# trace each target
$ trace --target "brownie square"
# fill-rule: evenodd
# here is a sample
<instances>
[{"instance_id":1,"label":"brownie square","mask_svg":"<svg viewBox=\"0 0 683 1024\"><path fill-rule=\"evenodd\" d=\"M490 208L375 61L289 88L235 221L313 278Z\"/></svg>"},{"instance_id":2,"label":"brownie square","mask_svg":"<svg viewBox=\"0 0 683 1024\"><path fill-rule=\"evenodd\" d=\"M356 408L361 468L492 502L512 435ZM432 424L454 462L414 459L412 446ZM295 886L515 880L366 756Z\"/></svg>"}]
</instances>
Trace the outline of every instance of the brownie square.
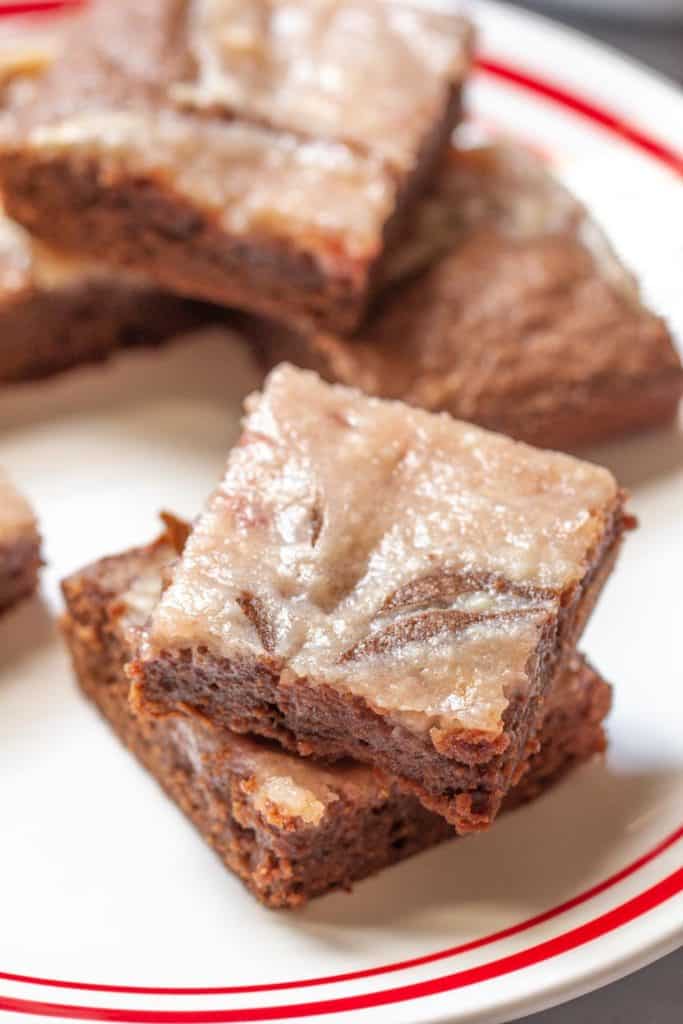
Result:
<instances>
[{"instance_id":1,"label":"brownie square","mask_svg":"<svg viewBox=\"0 0 683 1024\"><path fill-rule=\"evenodd\" d=\"M349 889L353 882L454 835L447 821L425 809L416 798L368 768L348 761L327 765L284 752L274 744L237 735L194 716L154 718L134 716L128 702L128 680L123 668L134 652L135 635L157 602L168 566L183 543L182 525L170 523L171 530L154 544L102 560L72 575L62 584L67 606L63 628L80 685L109 721L114 730L186 814L225 863L263 903L272 907L294 907L335 888ZM575 764L604 749L605 739L601 723L610 706L611 688L579 656L573 655L561 671L546 703L539 739L541 748L531 757L528 771L506 799L506 809L536 797Z\"/></svg>"},{"instance_id":2,"label":"brownie square","mask_svg":"<svg viewBox=\"0 0 683 1024\"><path fill-rule=\"evenodd\" d=\"M0 613L32 594L36 589L41 562L40 551L40 539L34 514L26 499L16 491L4 472L0 469Z\"/></svg>"},{"instance_id":3,"label":"brownie square","mask_svg":"<svg viewBox=\"0 0 683 1024\"><path fill-rule=\"evenodd\" d=\"M574 448L665 423L675 416L683 389L683 367L665 322L642 303L634 280L586 209L555 180L542 159L526 148L506 142L472 149L453 149L435 185L421 203L409 232L386 267L383 293L369 322L350 340L329 332L291 328L245 316L240 325L255 339L267 366L286 360L315 370L328 380L356 386L372 395L399 399L430 410L440 410L542 447Z\"/></svg>"},{"instance_id":4,"label":"brownie square","mask_svg":"<svg viewBox=\"0 0 683 1024\"><path fill-rule=\"evenodd\" d=\"M131 665L132 699L137 709L157 716L188 709L224 727L274 738L290 749L324 758L352 757L396 776L401 785L464 832L490 824L524 760L545 695L562 656L573 649L615 557L626 521L620 489L608 471L560 454L540 451L461 422L323 383L316 375L284 365L269 375L263 394L250 397L242 438L230 455L225 477L200 518L143 637L140 657Z\"/></svg>"},{"instance_id":5,"label":"brownie square","mask_svg":"<svg viewBox=\"0 0 683 1024\"><path fill-rule=\"evenodd\" d=\"M91 261L80 261L58 254L32 239L24 230L0 213L0 384L46 377L82 363L103 359L120 348L131 345L158 344L185 330L189 330L211 319L210 308L163 291L142 276L120 270L112 270Z\"/></svg>"},{"instance_id":6,"label":"brownie square","mask_svg":"<svg viewBox=\"0 0 683 1024\"><path fill-rule=\"evenodd\" d=\"M100 0L74 33L64 55L44 77L32 101L17 104L13 122L3 134L0 174L9 212L35 234L80 256L96 256L150 274L170 290L291 320L304 318L341 331L352 329L361 318L386 249L390 248L412 203L430 179L460 113L460 91L470 63L471 31L464 19L389 0L258 0L247 5L215 0Z\"/></svg>"}]
</instances>

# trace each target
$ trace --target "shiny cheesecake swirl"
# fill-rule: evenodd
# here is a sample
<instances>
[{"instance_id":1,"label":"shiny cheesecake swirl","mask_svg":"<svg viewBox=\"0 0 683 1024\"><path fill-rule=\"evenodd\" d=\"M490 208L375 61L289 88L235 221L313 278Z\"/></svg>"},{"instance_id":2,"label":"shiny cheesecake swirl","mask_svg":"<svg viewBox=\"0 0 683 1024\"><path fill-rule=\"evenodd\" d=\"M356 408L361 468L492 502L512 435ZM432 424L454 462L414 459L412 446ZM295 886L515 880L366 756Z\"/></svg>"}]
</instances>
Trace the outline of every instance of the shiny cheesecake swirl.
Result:
<instances>
[{"instance_id":1,"label":"shiny cheesecake swirl","mask_svg":"<svg viewBox=\"0 0 683 1024\"><path fill-rule=\"evenodd\" d=\"M242 441L231 454L225 476L195 528L170 585L153 616L145 653L200 648L238 663L259 659L281 672L281 682L304 678L361 698L381 714L414 730L467 728L497 734L511 696L527 691L544 638L557 624L560 606L583 578L603 532L605 511L618 492L609 472L561 454L540 451L456 421L324 384L314 375L284 365L272 373L263 394L250 398Z\"/></svg>"}]
</instances>

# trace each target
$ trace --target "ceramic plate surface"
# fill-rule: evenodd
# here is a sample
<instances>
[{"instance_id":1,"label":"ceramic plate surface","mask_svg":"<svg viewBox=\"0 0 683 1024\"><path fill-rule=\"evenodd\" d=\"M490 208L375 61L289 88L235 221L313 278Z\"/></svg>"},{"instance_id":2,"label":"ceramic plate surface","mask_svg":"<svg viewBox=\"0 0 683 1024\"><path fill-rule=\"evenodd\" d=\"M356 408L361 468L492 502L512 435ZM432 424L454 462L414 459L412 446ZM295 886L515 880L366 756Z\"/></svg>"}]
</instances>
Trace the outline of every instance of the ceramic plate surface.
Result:
<instances>
[{"instance_id":1,"label":"ceramic plate surface","mask_svg":"<svg viewBox=\"0 0 683 1024\"><path fill-rule=\"evenodd\" d=\"M683 587L683 433L679 427L588 453L611 467L630 490L642 528L632 536L585 637L584 649L617 688L607 761L586 767L537 803L500 821L490 834L442 846L357 886L353 894L332 894L297 914L268 912L254 902L123 749L77 691L53 622L60 609L58 580L88 561L151 538L161 505L192 517L216 481L237 431L241 399L260 379L244 348L209 330L198 341L127 356L0 396L0 460L30 496L40 513L47 560L41 598L0 621L0 1010L17 1019L26 1014L65 1018L157 1022L311 1020L424 1024L439 1021L506 1021L606 983L671 950L683 941ZM586 40L527 15L483 2L472 7L481 31L481 60L470 93L473 135L501 129L542 149L568 183L587 200L642 279L647 296L683 336L683 100L674 88Z\"/></svg>"}]
</instances>

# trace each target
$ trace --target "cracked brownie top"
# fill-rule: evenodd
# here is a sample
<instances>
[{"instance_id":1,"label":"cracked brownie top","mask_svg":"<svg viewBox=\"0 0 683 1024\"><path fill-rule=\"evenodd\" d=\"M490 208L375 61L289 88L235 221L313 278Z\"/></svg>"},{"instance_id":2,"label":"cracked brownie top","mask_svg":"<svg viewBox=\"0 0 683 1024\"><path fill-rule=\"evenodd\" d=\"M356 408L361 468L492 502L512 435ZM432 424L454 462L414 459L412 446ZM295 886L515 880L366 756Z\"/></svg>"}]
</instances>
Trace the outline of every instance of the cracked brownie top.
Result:
<instances>
[{"instance_id":1,"label":"cracked brownie top","mask_svg":"<svg viewBox=\"0 0 683 1024\"><path fill-rule=\"evenodd\" d=\"M325 384L314 375L285 365L272 372L262 395L251 396L242 439L231 454L224 479L195 528L146 634L144 657L160 651L208 649L213 655L244 663L262 660L312 684L325 683L364 698L376 709L416 731L452 726L497 733L510 695L525 691L542 636L595 561L620 495L610 472L564 455L536 450L463 423Z\"/></svg>"}]
</instances>

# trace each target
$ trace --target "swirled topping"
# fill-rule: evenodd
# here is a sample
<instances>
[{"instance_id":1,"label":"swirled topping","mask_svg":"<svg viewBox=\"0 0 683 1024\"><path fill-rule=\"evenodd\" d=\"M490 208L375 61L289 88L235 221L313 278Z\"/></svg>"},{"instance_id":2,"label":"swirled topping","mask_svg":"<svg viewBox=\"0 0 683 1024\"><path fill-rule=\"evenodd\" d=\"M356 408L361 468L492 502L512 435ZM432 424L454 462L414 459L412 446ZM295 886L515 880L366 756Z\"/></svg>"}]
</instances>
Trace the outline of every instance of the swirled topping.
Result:
<instances>
[{"instance_id":1,"label":"swirled topping","mask_svg":"<svg viewBox=\"0 0 683 1024\"><path fill-rule=\"evenodd\" d=\"M450 88L467 74L470 28L462 18L397 2L370 0L261 0L191 0L188 13L188 43L194 62L194 74L189 81L171 86L171 97L180 105L202 110L222 111L289 131L344 141L367 152L379 154L396 168L410 168L414 164L426 126L441 116Z\"/></svg>"},{"instance_id":2,"label":"swirled topping","mask_svg":"<svg viewBox=\"0 0 683 1024\"><path fill-rule=\"evenodd\" d=\"M203 647L226 658L265 658L283 664L284 672L364 697L376 709L417 730L457 726L496 733L511 694L524 693L544 629L556 619L562 597L585 573L618 490L610 472L561 454L540 451L449 418L366 397L285 365L272 372L263 394L250 398L243 437L230 456L226 475L193 532L173 578L152 619L146 647L160 650Z\"/></svg>"}]
</instances>

